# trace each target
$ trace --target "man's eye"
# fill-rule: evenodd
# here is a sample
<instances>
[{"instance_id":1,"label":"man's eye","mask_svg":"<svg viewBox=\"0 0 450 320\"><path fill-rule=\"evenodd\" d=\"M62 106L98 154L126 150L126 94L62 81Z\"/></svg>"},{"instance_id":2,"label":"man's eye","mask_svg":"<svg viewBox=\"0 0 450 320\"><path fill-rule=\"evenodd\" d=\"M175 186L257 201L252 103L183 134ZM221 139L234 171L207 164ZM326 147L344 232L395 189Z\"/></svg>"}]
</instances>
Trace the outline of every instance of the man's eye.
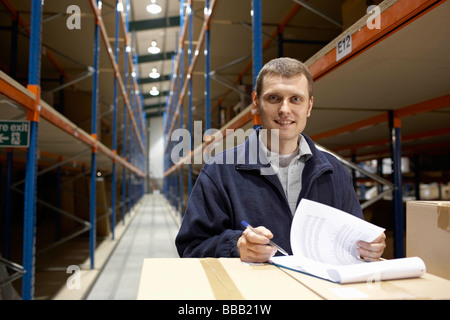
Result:
<instances>
[{"instance_id":1,"label":"man's eye","mask_svg":"<svg viewBox=\"0 0 450 320\"><path fill-rule=\"evenodd\" d=\"M277 101L280 99L276 96L269 96L269 100L272 101Z\"/></svg>"},{"instance_id":2,"label":"man's eye","mask_svg":"<svg viewBox=\"0 0 450 320\"><path fill-rule=\"evenodd\" d=\"M294 102L298 103L303 101L304 100L300 97L293 97L291 100Z\"/></svg>"}]
</instances>

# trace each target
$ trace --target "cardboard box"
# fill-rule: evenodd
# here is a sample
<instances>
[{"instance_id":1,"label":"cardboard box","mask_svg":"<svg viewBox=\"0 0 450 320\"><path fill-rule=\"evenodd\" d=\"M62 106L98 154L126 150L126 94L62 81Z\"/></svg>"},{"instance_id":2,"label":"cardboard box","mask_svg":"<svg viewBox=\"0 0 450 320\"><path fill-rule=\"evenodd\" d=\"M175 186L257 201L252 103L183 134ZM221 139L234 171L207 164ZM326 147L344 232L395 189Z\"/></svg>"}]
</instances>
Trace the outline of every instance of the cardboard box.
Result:
<instances>
[{"instance_id":1,"label":"cardboard box","mask_svg":"<svg viewBox=\"0 0 450 320\"><path fill-rule=\"evenodd\" d=\"M144 259L137 299L142 300L236 300L249 299L253 300L270 299L301 299L316 300L320 298L308 289L272 265L251 265L242 263L239 259L214 259L163 258L159 259Z\"/></svg>"},{"instance_id":2,"label":"cardboard box","mask_svg":"<svg viewBox=\"0 0 450 320\"><path fill-rule=\"evenodd\" d=\"M292 271L267 264L245 264L238 258L203 259L185 258L153 258L144 260L137 297L140 300L286 300L387 299L450 299L450 281L427 273L418 278L365 283L347 284L338 284L298 272Z\"/></svg>"},{"instance_id":3,"label":"cardboard box","mask_svg":"<svg viewBox=\"0 0 450 320\"><path fill-rule=\"evenodd\" d=\"M450 280L450 201L409 201L407 204L406 229L406 252L407 256L418 256L424 260L427 268L427 272Z\"/></svg>"}]
</instances>

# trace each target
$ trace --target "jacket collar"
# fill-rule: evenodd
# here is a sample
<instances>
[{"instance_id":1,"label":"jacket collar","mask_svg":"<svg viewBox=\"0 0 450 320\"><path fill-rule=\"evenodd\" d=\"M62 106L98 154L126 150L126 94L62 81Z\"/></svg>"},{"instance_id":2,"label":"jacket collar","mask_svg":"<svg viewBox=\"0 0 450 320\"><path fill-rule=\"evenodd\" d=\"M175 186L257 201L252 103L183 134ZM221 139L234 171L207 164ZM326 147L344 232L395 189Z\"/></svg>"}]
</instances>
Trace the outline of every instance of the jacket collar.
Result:
<instances>
[{"instance_id":1,"label":"jacket collar","mask_svg":"<svg viewBox=\"0 0 450 320\"><path fill-rule=\"evenodd\" d=\"M258 136L261 128L257 128L248 138L245 142L236 148L236 170L259 170L266 175L270 175L270 170L273 174L277 173L271 167L266 156L263 153L265 148L259 146L260 142ZM302 133L303 136L308 144L313 156L306 162L304 172L312 174L316 172L321 172L334 169L333 167L324 154L317 149L313 141L306 135Z\"/></svg>"}]
</instances>

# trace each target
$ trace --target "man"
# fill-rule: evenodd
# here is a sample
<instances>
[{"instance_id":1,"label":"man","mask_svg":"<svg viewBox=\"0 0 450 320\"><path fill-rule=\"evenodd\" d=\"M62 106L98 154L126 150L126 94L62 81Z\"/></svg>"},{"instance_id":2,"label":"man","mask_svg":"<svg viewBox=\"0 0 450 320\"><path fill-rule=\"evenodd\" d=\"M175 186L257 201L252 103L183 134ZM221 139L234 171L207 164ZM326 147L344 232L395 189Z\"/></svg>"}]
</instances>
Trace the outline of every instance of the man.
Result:
<instances>
[{"instance_id":1,"label":"man","mask_svg":"<svg viewBox=\"0 0 450 320\"><path fill-rule=\"evenodd\" d=\"M217 155L205 164L199 175L190 197L182 224L176 239L176 246L181 257L239 257L246 262L265 262L278 252L273 246L267 245L271 239L291 254L290 239L290 228L295 210L300 200L305 198L332 206L363 219L362 211L348 172L335 157L327 153L319 151L309 137L302 134L313 106L313 80L305 65L295 59L279 58L271 61L264 66L258 75L256 89L253 95L253 103L261 118L262 126L249 136L245 143ZM359 252L362 258L368 261L378 260L384 251L386 235L382 235L372 243L358 242ZM256 227L258 234L241 226L242 219Z\"/></svg>"}]
</instances>

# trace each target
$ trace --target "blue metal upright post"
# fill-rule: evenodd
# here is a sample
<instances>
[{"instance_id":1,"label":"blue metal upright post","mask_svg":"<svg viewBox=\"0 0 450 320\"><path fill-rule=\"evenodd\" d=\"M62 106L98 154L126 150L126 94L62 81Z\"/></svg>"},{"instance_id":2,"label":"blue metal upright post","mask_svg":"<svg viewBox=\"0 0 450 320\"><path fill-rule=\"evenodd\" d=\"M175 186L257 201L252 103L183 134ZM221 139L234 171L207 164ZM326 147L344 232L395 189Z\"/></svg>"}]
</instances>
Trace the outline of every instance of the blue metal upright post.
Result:
<instances>
[{"instance_id":1,"label":"blue metal upright post","mask_svg":"<svg viewBox=\"0 0 450 320\"><path fill-rule=\"evenodd\" d=\"M34 284L35 250L36 218L36 195L37 173L37 147L38 125L37 121L31 121L30 144L27 151L25 187L24 216L23 249L23 266L26 273L25 274L22 280L22 300L31 300L34 296Z\"/></svg>"},{"instance_id":2,"label":"blue metal upright post","mask_svg":"<svg viewBox=\"0 0 450 320\"><path fill-rule=\"evenodd\" d=\"M181 91L180 84L180 76L176 69L175 72L175 77L176 75L174 90L176 99L173 99L173 106L172 111L173 109L171 123L174 118L174 117L177 106L180 96ZM178 181L176 173L176 171L172 172L174 173L171 173L173 200L172 205L175 209L177 212L177 200L179 199L178 192ZM170 149L171 151L174 144L173 140L169 145L169 151ZM176 159L172 159L172 165L171 163L172 166L176 160L177 163L178 159L178 156ZM177 43L176 46L176 51L180 50L180 48ZM176 39L179 39L177 35Z\"/></svg>"},{"instance_id":3,"label":"blue metal upright post","mask_svg":"<svg viewBox=\"0 0 450 320\"><path fill-rule=\"evenodd\" d=\"M419 154L415 154L413 158L414 168L414 179L415 191L415 195L416 201L421 200L420 191L421 174L421 170L420 166L421 166L420 160L420 156Z\"/></svg>"},{"instance_id":4,"label":"blue metal upright post","mask_svg":"<svg viewBox=\"0 0 450 320\"><path fill-rule=\"evenodd\" d=\"M129 163L131 164L133 160L132 157L132 153L133 143L132 145L133 137L133 129L132 122L130 121L128 137L129 137L128 146L128 154L127 158ZM133 207L132 197L133 197L132 191L131 188L131 177L132 173L130 170L128 173L128 185L127 183L128 189L128 205L129 211L126 213L130 213L130 211ZM130 94L130 98L131 98L133 94ZM129 99L131 104L132 104L131 100L133 99ZM133 80L131 78L131 84ZM131 121L131 117L130 115L130 119Z\"/></svg>"},{"instance_id":5,"label":"blue metal upright post","mask_svg":"<svg viewBox=\"0 0 450 320\"><path fill-rule=\"evenodd\" d=\"M205 58L205 131L209 130L210 128L211 99L210 98L210 30L209 23L206 28L205 37L205 52L204 50ZM210 0L205 0L205 15L211 15L210 6Z\"/></svg>"},{"instance_id":6,"label":"blue metal upright post","mask_svg":"<svg viewBox=\"0 0 450 320\"><path fill-rule=\"evenodd\" d=\"M35 247L36 223L36 194L37 174L38 130L40 95L40 78L41 56L41 49L42 8L43 4L41 0L32 0L31 5L31 18L30 37L29 60L29 70L28 89L34 93L36 99L35 110L28 112L27 117L30 121L30 141L28 149L27 147L26 160L25 191L24 208L23 249L23 265L25 272L22 281L22 300L32 300L34 295Z\"/></svg>"},{"instance_id":7,"label":"blue metal upright post","mask_svg":"<svg viewBox=\"0 0 450 320\"><path fill-rule=\"evenodd\" d=\"M394 116L392 109L389 113L389 121L391 144L391 155L392 163L393 181L396 188L393 192L394 218L394 256L397 258L401 258L405 256L404 239L404 220L402 192L402 182L401 159L402 155L401 146L401 119Z\"/></svg>"},{"instance_id":8,"label":"blue metal upright post","mask_svg":"<svg viewBox=\"0 0 450 320\"><path fill-rule=\"evenodd\" d=\"M179 47L180 53L180 94L183 89L184 85L184 39ZM180 184L179 189L180 197L179 195L180 203L180 216L184 215L183 214L183 191L184 187L183 176L183 169L181 165L179 173L179 182ZM184 24L184 18L185 14L184 5L184 1L180 1L180 27L182 31ZM183 129L184 116L183 107L183 103L181 103L180 110L179 121L179 125L180 129Z\"/></svg>"},{"instance_id":9,"label":"blue metal upright post","mask_svg":"<svg viewBox=\"0 0 450 320\"><path fill-rule=\"evenodd\" d=\"M127 136L129 138L128 143L128 153L127 158L129 163L132 164L133 162L132 156L133 148L133 124L132 120L134 117L134 110L133 112L134 104L134 100L135 102L134 95L135 95L133 83L134 83L134 75L132 72L130 79L129 97L130 109L131 110L129 126L128 125L129 132ZM127 174L128 202L128 209L127 214L130 214L130 212L133 207L133 196L131 186L132 173L130 170ZM132 59L132 62L130 66L130 70L133 70L133 67L135 56L131 55ZM134 47L132 42L130 47ZM134 37L131 37L133 42Z\"/></svg>"},{"instance_id":10,"label":"blue metal upright post","mask_svg":"<svg viewBox=\"0 0 450 320\"><path fill-rule=\"evenodd\" d=\"M193 91L192 80L192 75L190 75L189 80L189 94L188 98L189 102L188 121L189 121L188 128L190 135L190 139L191 152L193 149L193 127L192 120L193 122L192 106L193 108L192 101ZM188 56L189 66L191 66L193 54L193 7L192 0L190 0L189 5L189 49ZM193 186L192 173L192 166L191 161L189 161L188 172L188 195L190 195Z\"/></svg>"},{"instance_id":11,"label":"blue metal upright post","mask_svg":"<svg viewBox=\"0 0 450 320\"><path fill-rule=\"evenodd\" d=\"M116 211L116 161L113 159L112 168L111 197L111 236L114 241L115 238ZM117 155L117 121L118 95L117 91L118 83L119 71L117 68L117 73L114 78L114 99L113 120L112 147L112 151ZM118 67L119 60L118 57L119 55L119 40L118 42L119 32L120 15L119 6L119 0L117 0L116 3L115 30L115 62Z\"/></svg>"},{"instance_id":12,"label":"blue metal upright post","mask_svg":"<svg viewBox=\"0 0 450 320\"><path fill-rule=\"evenodd\" d=\"M91 225L89 237L90 259L90 268L94 270L96 239L96 179L97 175L96 162L96 156L97 150L93 147L91 158L91 169L90 192L90 223ZM91 136L97 141L97 118L98 96L99 61L99 42L100 30L99 21L96 21L95 27L94 44L94 61L93 66L94 70L93 79L92 97L91 114ZM97 7L98 9L99 0L97 0Z\"/></svg>"},{"instance_id":13,"label":"blue metal upright post","mask_svg":"<svg viewBox=\"0 0 450 320\"><path fill-rule=\"evenodd\" d=\"M284 55L284 39L282 31L282 28L279 28L278 37L278 55L279 57L283 57Z\"/></svg>"},{"instance_id":14,"label":"blue metal upright post","mask_svg":"<svg viewBox=\"0 0 450 320\"><path fill-rule=\"evenodd\" d=\"M126 186L126 169L127 168L123 167L122 176L122 222L124 225L125 221L125 217L127 206L126 195L127 197ZM126 156L127 150L127 115L126 106L124 106L123 115L123 158L125 159L128 157Z\"/></svg>"},{"instance_id":15,"label":"blue metal upright post","mask_svg":"<svg viewBox=\"0 0 450 320\"><path fill-rule=\"evenodd\" d=\"M261 0L252 0L252 17L253 45L252 49L253 63L253 88L257 87L256 86L256 81L258 74L262 67L263 61L262 33L262 9ZM260 125L260 119L258 115L254 113L254 120L253 120L255 128Z\"/></svg>"},{"instance_id":16,"label":"blue metal upright post","mask_svg":"<svg viewBox=\"0 0 450 320\"><path fill-rule=\"evenodd\" d=\"M122 147L122 157L126 160L127 146L127 107L124 102L123 113L123 121L122 142L123 140ZM126 201L126 169L127 168L123 167L122 176L122 224L126 223L125 222L125 215L127 206ZM128 63L129 55L131 51L130 43L126 43L127 46L125 51L124 66L124 78L125 92L127 92L128 78L129 80ZM126 5L126 13L125 18L126 16L125 31L126 35L128 34L129 14L130 5L129 0L127 0Z\"/></svg>"},{"instance_id":17,"label":"blue metal upright post","mask_svg":"<svg viewBox=\"0 0 450 320\"><path fill-rule=\"evenodd\" d=\"M42 28L42 10L43 2L40 0L32 0L31 6L31 22L30 37L29 60L29 73L28 77L29 85L35 85L40 86L41 57L41 50Z\"/></svg>"},{"instance_id":18,"label":"blue metal upright post","mask_svg":"<svg viewBox=\"0 0 450 320\"><path fill-rule=\"evenodd\" d=\"M172 86L175 86L176 77L175 72L175 57L176 56L172 55L171 62L170 87L171 88L170 95L166 99L166 106L164 116L164 144L169 145L170 138L168 135L171 119L171 114L172 106L174 102L176 95L173 89L172 91ZM166 176L163 181L163 193L166 199L170 200L170 190L171 184L170 186L171 181L170 176ZM164 172L167 171L170 166L170 148L166 148L164 155Z\"/></svg>"}]
</instances>

